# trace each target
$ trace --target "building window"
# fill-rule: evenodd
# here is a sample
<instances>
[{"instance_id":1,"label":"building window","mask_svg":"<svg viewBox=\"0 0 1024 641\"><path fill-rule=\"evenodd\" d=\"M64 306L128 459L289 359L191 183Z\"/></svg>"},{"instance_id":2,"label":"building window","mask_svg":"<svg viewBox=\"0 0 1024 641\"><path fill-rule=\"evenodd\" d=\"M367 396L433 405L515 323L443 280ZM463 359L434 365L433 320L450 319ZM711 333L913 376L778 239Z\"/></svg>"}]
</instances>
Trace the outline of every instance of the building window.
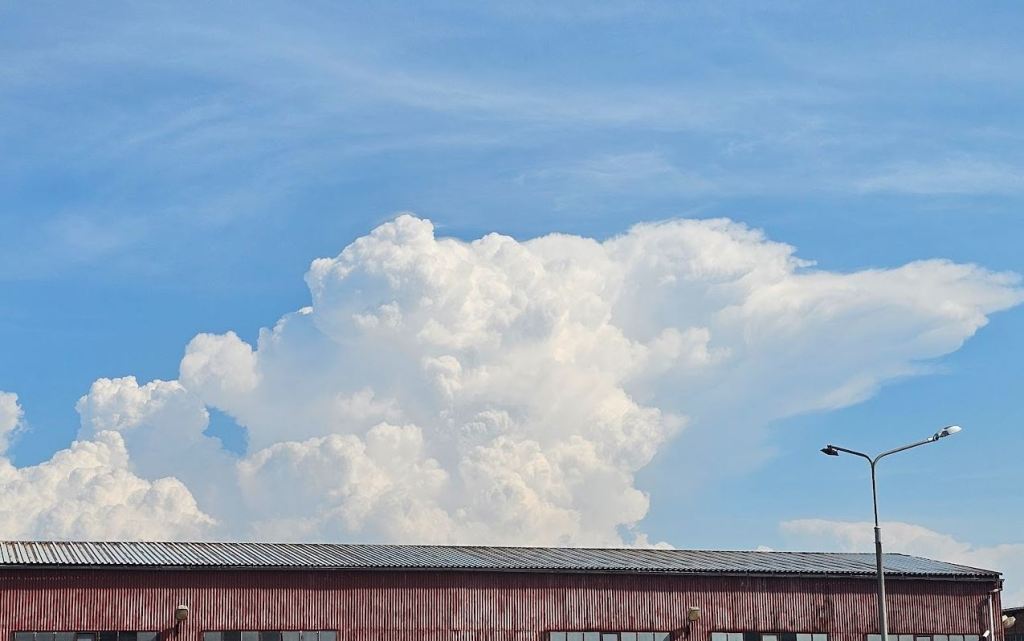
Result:
<instances>
[{"instance_id":1,"label":"building window","mask_svg":"<svg viewBox=\"0 0 1024 641\"><path fill-rule=\"evenodd\" d=\"M326 631L283 631L279 630L271 631L264 630L262 631L209 631L203 633L203 641L337 641L337 632L332 630Z\"/></svg>"},{"instance_id":2,"label":"building window","mask_svg":"<svg viewBox=\"0 0 1024 641\"><path fill-rule=\"evenodd\" d=\"M549 636L549 641L671 641L671 634L666 631L550 631Z\"/></svg>"},{"instance_id":3,"label":"building window","mask_svg":"<svg viewBox=\"0 0 1024 641\"><path fill-rule=\"evenodd\" d=\"M795 633L773 632L711 632L711 641L828 641L828 635L823 633Z\"/></svg>"},{"instance_id":4,"label":"building window","mask_svg":"<svg viewBox=\"0 0 1024 641\"><path fill-rule=\"evenodd\" d=\"M980 636L975 634L968 635L950 634L895 634L889 633L888 636L889 641L980 641ZM866 634L867 641L881 641L881 635L877 634Z\"/></svg>"},{"instance_id":5,"label":"building window","mask_svg":"<svg viewBox=\"0 0 1024 641\"><path fill-rule=\"evenodd\" d=\"M62 631L57 632L49 631L39 631L33 632L22 631L13 633L13 641L158 641L159 633L155 631Z\"/></svg>"}]
</instances>

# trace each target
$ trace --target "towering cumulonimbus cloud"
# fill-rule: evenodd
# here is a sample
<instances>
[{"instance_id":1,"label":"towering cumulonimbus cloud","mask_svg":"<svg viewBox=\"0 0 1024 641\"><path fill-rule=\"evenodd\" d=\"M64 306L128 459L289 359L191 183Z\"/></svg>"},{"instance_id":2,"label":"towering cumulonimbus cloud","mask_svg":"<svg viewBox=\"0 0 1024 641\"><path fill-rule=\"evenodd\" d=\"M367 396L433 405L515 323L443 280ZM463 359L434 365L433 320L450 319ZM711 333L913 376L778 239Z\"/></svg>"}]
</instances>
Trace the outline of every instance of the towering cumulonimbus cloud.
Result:
<instances>
[{"instance_id":1,"label":"towering cumulonimbus cloud","mask_svg":"<svg viewBox=\"0 0 1024 641\"><path fill-rule=\"evenodd\" d=\"M887 380L924 371L921 362L954 351L987 322L988 315L1022 302L1017 276L937 259L851 273L827 272L795 257L793 248L729 220L678 220L642 225L604 241L556 233L523 242L493 233L471 242L437 237L430 221L403 214L349 245L336 257L315 260L306 276L312 305L282 317L251 346L234 333L198 335L187 345L177 381L138 382L132 377L98 380L79 402L82 443L122 443L131 460L123 468L147 484L172 475L196 502L181 502L192 535L292 539L607 545L648 543L639 526L650 504L634 476L674 439L691 439L696 452L731 446L733 461L756 460L757 436L775 419L814 409L838 408L865 399ZM236 456L206 433L210 407L231 416L248 436L248 451ZM709 456L692 456L680 483L710 472Z\"/></svg>"}]
</instances>

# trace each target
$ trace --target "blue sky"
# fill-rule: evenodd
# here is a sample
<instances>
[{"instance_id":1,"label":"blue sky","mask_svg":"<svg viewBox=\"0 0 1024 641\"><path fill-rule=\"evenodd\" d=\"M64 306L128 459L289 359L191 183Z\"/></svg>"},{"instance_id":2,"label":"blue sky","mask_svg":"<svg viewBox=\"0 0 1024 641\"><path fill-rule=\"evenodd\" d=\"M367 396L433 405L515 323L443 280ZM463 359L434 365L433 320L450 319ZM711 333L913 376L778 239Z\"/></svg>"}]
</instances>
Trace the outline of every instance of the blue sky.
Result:
<instances>
[{"instance_id":1,"label":"blue sky","mask_svg":"<svg viewBox=\"0 0 1024 641\"><path fill-rule=\"evenodd\" d=\"M4 148L0 176L0 390L17 393L26 418L7 455L19 468L44 462L80 434L75 403L98 377L174 380L186 344L198 333L235 331L246 342L311 299L303 277L313 258L331 256L404 210L433 220L439 235L471 240L495 231L523 241L555 231L605 240L642 221L726 217L758 229L831 273L894 267L933 257L1024 274L1024 128L1021 124L1024 13L1016 3L873 3L574 3L375 3L280 5L109 3L92 7L40 2L2 8L0 134ZM966 428L957 438L888 461L881 477L883 518L921 526L978 547L1024 542L1013 505L1018 474L1012 453L1022 448L1020 394L1024 308L999 312L958 350L929 363L930 374L892 379L874 396L851 406L772 421L755 457L724 474L679 483L679 470L688 466L690 440L674 439L637 473L637 486L652 497L642 528L653 540L698 547L830 545L829 541L792 539L778 524L792 519L866 520L870 515L866 471L858 461L827 459L816 452L827 441L873 451L919 438L952 421ZM232 418L216 414L213 431L238 441Z\"/></svg>"}]
</instances>

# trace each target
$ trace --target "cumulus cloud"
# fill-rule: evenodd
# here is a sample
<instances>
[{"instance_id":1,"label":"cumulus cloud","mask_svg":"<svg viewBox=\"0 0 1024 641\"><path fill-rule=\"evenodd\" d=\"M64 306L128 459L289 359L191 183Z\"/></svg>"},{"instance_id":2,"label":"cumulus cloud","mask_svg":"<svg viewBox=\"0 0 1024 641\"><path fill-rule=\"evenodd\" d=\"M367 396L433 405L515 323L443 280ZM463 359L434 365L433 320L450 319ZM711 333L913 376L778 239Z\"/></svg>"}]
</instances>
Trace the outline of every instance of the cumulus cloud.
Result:
<instances>
[{"instance_id":1,"label":"cumulus cloud","mask_svg":"<svg viewBox=\"0 0 1024 641\"><path fill-rule=\"evenodd\" d=\"M0 458L0 535L7 539L40 538L68 539L73 538L96 539L114 538L130 540L198 537L202 535L213 525L212 519L200 511L189 491L180 481L168 477L149 482L132 473L124 444L118 433L105 431L90 441L77 441L68 449L58 452L48 461L35 466L16 468L5 459Z\"/></svg>"},{"instance_id":2,"label":"cumulus cloud","mask_svg":"<svg viewBox=\"0 0 1024 641\"><path fill-rule=\"evenodd\" d=\"M693 464L680 474L680 482L726 469L702 464L718 448L731 446L735 465L756 458L758 436L773 419L811 410L836 408L861 401L890 379L923 372L921 362L954 351L994 314L1023 300L1016 276L936 259L851 273L826 272L795 256L794 248L730 220L680 220L641 225L605 241L556 233L524 242L493 233L471 242L436 236L432 222L405 214L351 243L337 257L314 260L306 276L312 304L284 316L250 345L234 333L197 335L186 347L177 380L140 383L131 377L99 380L79 402L82 442L99 443L112 432L130 455L120 469L152 484L172 474L190 490L200 511L217 519L216 536L256 538L608 545L649 543L640 528L650 500L634 477L676 438L686 438ZM210 407L227 414L247 432L248 451L236 457L206 434Z\"/></svg>"},{"instance_id":3,"label":"cumulus cloud","mask_svg":"<svg viewBox=\"0 0 1024 641\"><path fill-rule=\"evenodd\" d=\"M0 391L0 455L3 455L7 448L11 437L22 423L23 412L18 402L18 397L15 393L4 392Z\"/></svg>"},{"instance_id":4,"label":"cumulus cloud","mask_svg":"<svg viewBox=\"0 0 1024 641\"><path fill-rule=\"evenodd\" d=\"M909 554L1003 572L1008 586L1014 586L1003 595L1003 604L1014 605L1024 603L1024 588L1019 587L1024 579L1024 544L1004 544L992 546L980 546L959 540L950 535L934 531L919 525L900 522L884 522L882 525L885 551ZM784 521L779 527L790 542L807 549L841 550L857 552L874 551L873 523L811 519Z\"/></svg>"}]
</instances>

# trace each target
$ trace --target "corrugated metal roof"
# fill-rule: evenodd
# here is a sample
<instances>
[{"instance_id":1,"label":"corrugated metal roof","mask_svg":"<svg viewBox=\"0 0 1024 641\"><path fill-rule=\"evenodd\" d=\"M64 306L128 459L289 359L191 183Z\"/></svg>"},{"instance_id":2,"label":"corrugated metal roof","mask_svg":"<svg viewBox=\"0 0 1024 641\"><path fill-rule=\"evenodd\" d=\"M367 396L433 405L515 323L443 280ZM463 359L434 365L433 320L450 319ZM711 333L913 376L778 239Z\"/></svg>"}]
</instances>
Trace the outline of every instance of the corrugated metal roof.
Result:
<instances>
[{"instance_id":1,"label":"corrugated metal roof","mask_svg":"<svg viewBox=\"0 0 1024 641\"><path fill-rule=\"evenodd\" d=\"M0 567L196 568L309 569L535 571L694 574L753 574L874 576L874 555L870 553L823 553L759 551L724 551L667 549L496 547L472 546L222 542L78 542L0 541ZM944 577L990 579L1000 576L998 572L900 554L885 554L884 563L887 575L910 577Z\"/></svg>"}]
</instances>

